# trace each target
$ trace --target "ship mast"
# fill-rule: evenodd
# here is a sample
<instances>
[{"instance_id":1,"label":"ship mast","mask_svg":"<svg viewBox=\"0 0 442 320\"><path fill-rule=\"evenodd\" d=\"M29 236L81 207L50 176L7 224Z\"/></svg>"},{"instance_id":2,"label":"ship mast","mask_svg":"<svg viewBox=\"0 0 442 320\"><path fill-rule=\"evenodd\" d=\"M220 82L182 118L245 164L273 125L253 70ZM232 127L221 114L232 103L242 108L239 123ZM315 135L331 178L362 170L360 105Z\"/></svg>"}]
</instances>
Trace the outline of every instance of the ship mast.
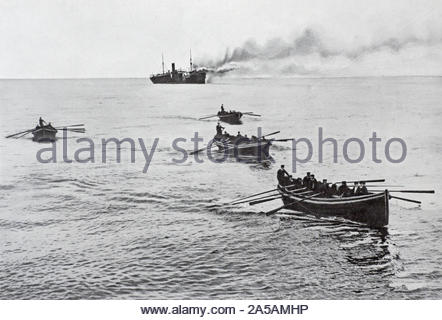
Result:
<instances>
[{"instance_id":1,"label":"ship mast","mask_svg":"<svg viewBox=\"0 0 442 320\"><path fill-rule=\"evenodd\" d=\"M191 72L193 67L192 60L192 53L190 48L190 70Z\"/></svg>"},{"instance_id":2,"label":"ship mast","mask_svg":"<svg viewBox=\"0 0 442 320\"><path fill-rule=\"evenodd\" d=\"M164 58L162 53L162 72L164 75Z\"/></svg>"}]
</instances>

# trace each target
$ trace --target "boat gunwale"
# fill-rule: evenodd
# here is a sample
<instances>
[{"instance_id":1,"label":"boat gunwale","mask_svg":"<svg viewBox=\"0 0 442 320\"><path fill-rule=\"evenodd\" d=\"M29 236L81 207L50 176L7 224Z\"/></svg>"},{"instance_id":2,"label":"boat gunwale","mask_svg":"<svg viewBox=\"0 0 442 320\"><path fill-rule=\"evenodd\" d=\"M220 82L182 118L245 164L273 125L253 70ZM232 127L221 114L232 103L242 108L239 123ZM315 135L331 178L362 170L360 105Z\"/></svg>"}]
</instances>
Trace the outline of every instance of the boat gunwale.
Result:
<instances>
[{"instance_id":1,"label":"boat gunwale","mask_svg":"<svg viewBox=\"0 0 442 320\"><path fill-rule=\"evenodd\" d=\"M287 191L285 187L278 186L278 190L281 194L281 195L294 200L302 200L305 202L315 204L338 205L348 204L361 202L361 203L373 200L374 199L380 198L385 196L386 192L384 191L377 193L370 194L366 195L346 197L342 198L335 198L313 197L306 200L304 196L299 196L298 193L294 192Z\"/></svg>"}]
</instances>

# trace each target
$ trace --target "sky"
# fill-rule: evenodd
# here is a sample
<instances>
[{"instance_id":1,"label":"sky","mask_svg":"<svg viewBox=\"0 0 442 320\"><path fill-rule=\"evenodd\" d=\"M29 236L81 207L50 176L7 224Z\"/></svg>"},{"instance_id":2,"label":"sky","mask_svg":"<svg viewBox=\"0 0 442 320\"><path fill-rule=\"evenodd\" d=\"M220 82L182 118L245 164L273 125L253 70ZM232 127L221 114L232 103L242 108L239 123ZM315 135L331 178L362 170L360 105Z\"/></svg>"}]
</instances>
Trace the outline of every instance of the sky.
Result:
<instances>
[{"instance_id":1,"label":"sky","mask_svg":"<svg viewBox=\"0 0 442 320\"><path fill-rule=\"evenodd\" d=\"M373 0L369 1L347 0L276 0L170 1L64 0L0 0L0 78L77 78L100 77L144 77L161 71L161 54L164 54L166 69L172 61L182 68L188 67L189 50L192 49L193 59L197 64L219 72L230 70L228 74L239 76L255 75L260 76L282 74L289 76L322 75L338 76L389 75L442 75L442 0Z\"/></svg>"}]
</instances>

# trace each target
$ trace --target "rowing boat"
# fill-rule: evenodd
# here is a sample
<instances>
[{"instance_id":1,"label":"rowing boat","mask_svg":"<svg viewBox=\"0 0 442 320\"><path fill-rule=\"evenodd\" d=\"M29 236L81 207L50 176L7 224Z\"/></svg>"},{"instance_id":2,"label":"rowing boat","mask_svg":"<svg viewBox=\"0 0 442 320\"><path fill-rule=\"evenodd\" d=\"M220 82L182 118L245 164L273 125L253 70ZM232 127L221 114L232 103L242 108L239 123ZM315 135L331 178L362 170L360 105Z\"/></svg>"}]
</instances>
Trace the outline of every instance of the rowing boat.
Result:
<instances>
[{"instance_id":1,"label":"rowing boat","mask_svg":"<svg viewBox=\"0 0 442 320\"><path fill-rule=\"evenodd\" d=\"M388 225L389 219L389 197L388 189L382 192L365 195L345 197L338 197L328 198L320 196L315 196L310 198L304 192L297 190L291 190L285 186L278 185L278 190L281 196L285 208L295 211L329 217L341 217L353 221L365 224L371 227L379 228Z\"/></svg>"},{"instance_id":2,"label":"rowing boat","mask_svg":"<svg viewBox=\"0 0 442 320\"><path fill-rule=\"evenodd\" d=\"M32 131L33 136L32 140L38 142L52 142L56 140L56 137L57 129L49 125L41 127L38 127Z\"/></svg>"},{"instance_id":3,"label":"rowing boat","mask_svg":"<svg viewBox=\"0 0 442 320\"><path fill-rule=\"evenodd\" d=\"M231 124L242 124L241 118L243 114L240 112L235 111L225 112L220 111L219 113L218 111L218 116L221 122L222 121Z\"/></svg>"},{"instance_id":4,"label":"rowing boat","mask_svg":"<svg viewBox=\"0 0 442 320\"><path fill-rule=\"evenodd\" d=\"M270 158L269 150L271 145L272 140L262 139L264 138L258 139L257 138L251 139L240 136L241 137L222 134L216 134L212 142L218 147L218 149L226 154L236 156L252 156L264 160Z\"/></svg>"}]
</instances>

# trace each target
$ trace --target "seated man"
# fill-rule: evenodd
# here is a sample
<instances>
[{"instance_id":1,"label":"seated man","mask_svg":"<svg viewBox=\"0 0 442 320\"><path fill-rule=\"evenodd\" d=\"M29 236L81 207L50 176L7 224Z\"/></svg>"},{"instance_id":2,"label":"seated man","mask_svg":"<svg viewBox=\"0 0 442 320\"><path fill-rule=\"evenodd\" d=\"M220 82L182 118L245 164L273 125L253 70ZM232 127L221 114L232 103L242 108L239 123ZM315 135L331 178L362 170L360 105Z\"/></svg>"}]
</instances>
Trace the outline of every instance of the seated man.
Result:
<instances>
[{"instance_id":1,"label":"seated man","mask_svg":"<svg viewBox=\"0 0 442 320\"><path fill-rule=\"evenodd\" d=\"M317 181L314 174L312 174L311 177L309 185L309 189L314 190L316 190L318 182Z\"/></svg>"},{"instance_id":2,"label":"seated man","mask_svg":"<svg viewBox=\"0 0 442 320\"><path fill-rule=\"evenodd\" d=\"M329 187L327 181L327 179L323 179L322 183L320 185L318 190L321 194L323 196L327 197L329 194Z\"/></svg>"},{"instance_id":3,"label":"seated man","mask_svg":"<svg viewBox=\"0 0 442 320\"><path fill-rule=\"evenodd\" d=\"M341 185L338 189L338 195L341 196L346 197L351 195L351 191L348 187L346 183L346 181L342 181Z\"/></svg>"},{"instance_id":4,"label":"seated man","mask_svg":"<svg viewBox=\"0 0 442 320\"><path fill-rule=\"evenodd\" d=\"M336 184L332 184L332 185L329 189L329 196L331 197L335 195L338 195L337 185Z\"/></svg>"},{"instance_id":5,"label":"seated man","mask_svg":"<svg viewBox=\"0 0 442 320\"><path fill-rule=\"evenodd\" d=\"M311 176L310 178L310 172L307 172L307 174L303 179L303 185L304 187L308 187Z\"/></svg>"},{"instance_id":6,"label":"seated man","mask_svg":"<svg viewBox=\"0 0 442 320\"><path fill-rule=\"evenodd\" d=\"M360 182L361 186L359 192L360 195L365 195L369 194L369 193L365 184L365 182Z\"/></svg>"},{"instance_id":7,"label":"seated man","mask_svg":"<svg viewBox=\"0 0 442 320\"><path fill-rule=\"evenodd\" d=\"M354 182L354 185L351 191L351 195L358 195L360 187L359 189L359 187L358 182Z\"/></svg>"}]
</instances>

